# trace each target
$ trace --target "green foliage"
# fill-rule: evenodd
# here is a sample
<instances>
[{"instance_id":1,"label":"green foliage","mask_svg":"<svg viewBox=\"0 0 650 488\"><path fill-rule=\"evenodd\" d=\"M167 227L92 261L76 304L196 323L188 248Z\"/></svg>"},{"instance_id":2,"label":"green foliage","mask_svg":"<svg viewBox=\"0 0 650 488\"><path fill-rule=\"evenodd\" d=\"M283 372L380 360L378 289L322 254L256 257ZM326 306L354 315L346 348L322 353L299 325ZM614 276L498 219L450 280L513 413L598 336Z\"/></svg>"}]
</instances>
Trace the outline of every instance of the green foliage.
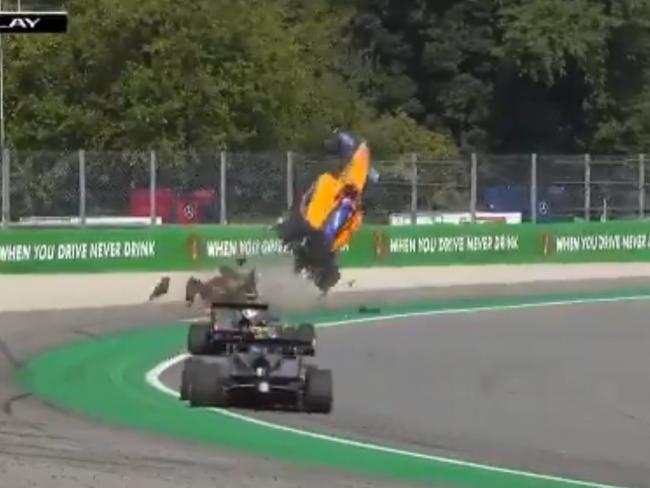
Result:
<instances>
[{"instance_id":1,"label":"green foliage","mask_svg":"<svg viewBox=\"0 0 650 488\"><path fill-rule=\"evenodd\" d=\"M507 152L538 151L568 152L581 151L616 151L638 146L640 142L630 125L632 113L638 112L637 102L647 86L650 9L648 0L452 0L433 2L415 0L406 4L399 0L359 0L354 44L377 68L374 84L368 84L366 92L380 110L402 109L420 123L442 132L450 131L461 149Z\"/></svg>"},{"instance_id":2,"label":"green foliage","mask_svg":"<svg viewBox=\"0 0 650 488\"><path fill-rule=\"evenodd\" d=\"M429 130L422 126L403 112L399 112L395 115L384 115L368 123L359 130L371 142L373 154L380 156L389 156L404 155L415 152L426 158L446 158L457 154L458 150L450 137Z\"/></svg>"},{"instance_id":3,"label":"green foliage","mask_svg":"<svg viewBox=\"0 0 650 488\"><path fill-rule=\"evenodd\" d=\"M185 3L168 0L73 0L68 7L72 20L69 35L11 38L7 55L7 78L9 137L16 147L67 148L85 146L100 148L144 148L151 146L174 148L211 146L256 148L296 144L309 137L302 130L307 125L326 126L336 108L354 102L355 96L339 75L327 69L338 40L332 22L319 22L319 18L327 15L326 7L311 6L298 12L299 22L291 18L292 13L280 1L226 0L201 0Z\"/></svg>"},{"instance_id":4,"label":"green foliage","mask_svg":"<svg viewBox=\"0 0 650 488\"><path fill-rule=\"evenodd\" d=\"M378 67L375 83L368 88L368 93L380 110L402 110L428 128L445 133L450 132L462 149L485 147L487 140L486 128L489 121L491 93L493 89L495 36L494 25L495 7L491 1L474 0L435 2L413 1L407 9L401 0L368 0L360 3L361 14L355 19L356 47Z\"/></svg>"},{"instance_id":5,"label":"green foliage","mask_svg":"<svg viewBox=\"0 0 650 488\"><path fill-rule=\"evenodd\" d=\"M642 149L646 142L650 86L650 0L411 0L198 0L186 3L169 0L69 0L70 31L66 36L5 36L7 140L16 148L65 150L80 147L115 150L157 148L173 150L204 147L253 150L274 149L319 150L331 126L352 127L362 132L379 152L424 151L438 156L468 150L504 151L621 151Z\"/></svg>"},{"instance_id":6,"label":"green foliage","mask_svg":"<svg viewBox=\"0 0 650 488\"><path fill-rule=\"evenodd\" d=\"M600 85L604 82L604 70L607 53L607 43L610 30L616 23L613 17L607 15L603 4L588 0L519 0L500 9L498 24L502 33L501 45L495 50L503 57L514 62L522 74L529 76L534 81L540 81L551 87L560 79L567 76L569 66L575 64L585 72L590 82Z\"/></svg>"},{"instance_id":7,"label":"green foliage","mask_svg":"<svg viewBox=\"0 0 650 488\"><path fill-rule=\"evenodd\" d=\"M159 150L159 167L184 188L214 176L216 150L323 152L323 143L334 126L354 130L369 141L374 157L383 158L381 171L396 180L388 186L406 188L411 174L411 152L425 159L443 159L471 151L513 153L650 152L650 0L257 0L70 0L66 6L71 17L68 35L4 36L7 137L12 148L42 151L29 157L21 151L12 170L16 196L11 207L26 212L48 211L53 205L74 213L77 203L55 189L74 186L75 148L141 152L88 158L89 174L106 185L127 188L148 163L148 147ZM463 206L469 197L457 187L466 166L431 164L419 175L437 189L423 190L418 197L430 207ZM250 158L232 159L232 166L246 162L251 171L231 185L234 194L260 177L270 158L252 164ZM61 0L23 0L22 7L59 6ZM277 200L269 188L268 202Z\"/></svg>"}]
</instances>

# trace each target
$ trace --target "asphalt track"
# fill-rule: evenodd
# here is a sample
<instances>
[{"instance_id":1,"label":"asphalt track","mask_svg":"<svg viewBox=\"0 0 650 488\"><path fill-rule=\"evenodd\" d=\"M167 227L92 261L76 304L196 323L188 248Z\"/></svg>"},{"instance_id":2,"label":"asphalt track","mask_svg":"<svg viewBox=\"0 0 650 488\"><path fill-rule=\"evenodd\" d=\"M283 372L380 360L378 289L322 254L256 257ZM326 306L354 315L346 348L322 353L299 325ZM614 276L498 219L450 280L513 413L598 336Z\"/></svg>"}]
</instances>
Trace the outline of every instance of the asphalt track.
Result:
<instances>
[{"instance_id":1,"label":"asphalt track","mask_svg":"<svg viewBox=\"0 0 650 488\"><path fill-rule=\"evenodd\" d=\"M333 369L336 386L336 408L331 416L255 413L258 418L307 430L354 438L438 455L568 477L629 486L650 486L650 382L648 356L650 348L650 301L601 303L543 308L432 316L324 329L319 332L319 363ZM178 389L180 367L173 367L162 378L169 386Z\"/></svg>"},{"instance_id":2,"label":"asphalt track","mask_svg":"<svg viewBox=\"0 0 650 488\"><path fill-rule=\"evenodd\" d=\"M643 487L650 486L650 385L647 353L650 345L649 304L641 301L499 312L406 320L399 324L381 323L366 327L354 326L321 331L319 361L335 369L336 409L332 416L306 419L288 415L261 414L265 418L309 428L427 450L440 454L603 482ZM187 316L183 306L168 305L50 313L17 313L0 315L0 407L0 486L35 486L96 487L131 486L246 487L250 486L291 487L397 486L381 480L363 480L350 475L283 465L103 425L55 410L12 384L8 376L23 360L53 345L130 327L151 325ZM405 299L397 293L387 293L384 297L372 296L376 302ZM418 297L440 296L441 290L418 290ZM480 290L456 290L458 296L476 295ZM347 303L362 303L371 297L357 295ZM171 371L165 378L172 386L177 376ZM507 286L500 291L491 286L491 294L508 293Z\"/></svg>"}]
</instances>

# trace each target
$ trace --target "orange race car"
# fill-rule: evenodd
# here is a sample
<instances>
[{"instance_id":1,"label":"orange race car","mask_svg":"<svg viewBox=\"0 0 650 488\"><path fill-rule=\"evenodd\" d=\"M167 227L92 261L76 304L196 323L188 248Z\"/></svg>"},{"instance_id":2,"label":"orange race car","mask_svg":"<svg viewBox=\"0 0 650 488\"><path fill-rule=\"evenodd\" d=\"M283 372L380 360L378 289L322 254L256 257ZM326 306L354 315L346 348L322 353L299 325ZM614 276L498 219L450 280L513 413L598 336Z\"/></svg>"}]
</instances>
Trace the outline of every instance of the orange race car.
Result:
<instances>
[{"instance_id":1,"label":"orange race car","mask_svg":"<svg viewBox=\"0 0 650 488\"><path fill-rule=\"evenodd\" d=\"M336 261L336 253L349 242L353 235L362 226L363 216L361 205L363 193L368 179L376 180L379 175L370 167L370 152L367 143L359 140L347 133L338 132L336 136L340 155L345 165L337 175L326 172L320 175L313 185L308 189L286 219L281 220L276 229L283 242L290 247L294 257L294 271L298 273L305 272L324 294L339 281L340 275Z\"/></svg>"}]
</instances>

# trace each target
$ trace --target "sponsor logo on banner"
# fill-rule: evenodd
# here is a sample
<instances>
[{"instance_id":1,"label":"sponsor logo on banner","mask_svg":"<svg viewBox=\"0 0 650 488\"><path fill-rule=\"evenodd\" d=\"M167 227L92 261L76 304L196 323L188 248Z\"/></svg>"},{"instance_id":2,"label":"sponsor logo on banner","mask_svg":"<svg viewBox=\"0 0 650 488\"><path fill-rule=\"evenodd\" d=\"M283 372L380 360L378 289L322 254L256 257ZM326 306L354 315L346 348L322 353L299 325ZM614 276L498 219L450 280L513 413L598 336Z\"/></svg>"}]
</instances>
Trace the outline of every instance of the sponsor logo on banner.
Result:
<instances>
[{"instance_id":1,"label":"sponsor logo on banner","mask_svg":"<svg viewBox=\"0 0 650 488\"><path fill-rule=\"evenodd\" d=\"M549 233L544 233L542 236L542 248L544 258L556 253L555 244L555 236Z\"/></svg>"},{"instance_id":2,"label":"sponsor logo on banner","mask_svg":"<svg viewBox=\"0 0 650 488\"><path fill-rule=\"evenodd\" d=\"M577 235L562 235L548 236L548 245L545 241L545 256L552 253L565 254L588 252L639 251L650 249L650 235L643 233L634 233L630 233L620 234L612 233Z\"/></svg>"},{"instance_id":3,"label":"sponsor logo on banner","mask_svg":"<svg viewBox=\"0 0 650 488\"><path fill-rule=\"evenodd\" d=\"M207 258L235 258L245 256L257 256L282 255L289 254L289 249L282 242L279 238L259 238L255 239L206 239L204 247Z\"/></svg>"},{"instance_id":4,"label":"sponsor logo on banner","mask_svg":"<svg viewBox=\"0 0 650 488\"><path fill-rule=\"evenodd\" d=\"M185 205L183 210L185 218L189 220L193 220L196 216L196 213L194 204L189 203Z\"/></svg>"},{"instance_id":5,"label":"sponsor logo on banner","mask_svg":"<svg viewBox=\"0 0 650 488\"><path fill-rule=\"evenodd\" d=\"M202 255L203 245L201 237L197 234L191 234L187 240L187 248L191 261L196 262Z\"/></svg>"},{"instance_id":6,"label":"sponsor logo on banner","mask_svg":"<svg viewBox=\"0 0 650 488\"><path fill-rule=\"evenodd\" d=\"M379 259L386 259L389 253L389 244L390 240L386 234L378 231L373 231L373 238L375 254Z\"/></svg>"},{"instance_id":7,"label":"sponsor logo on banner","mask_svg":"<svg viewBox=\"0 0 650 488\"><path fill-rule=\"evenodd\" d=\"M125 241L70 242L53 244L39 243L0 244L0 263L33 262L74 261L87 261L113 259L147 259L156 257L156 242L152 240L129 240Z\"/></svg>"},{"instance_id":8,"label":"sponsor logo on banner","mask_svg":"<svg viewBox=\"0 0 650 488\"><path fill-rule=\"evenodd\" d=\"M519 236L515 234L486 234L482 235L452 235L444 236L438 235L419 237L391 237L388 246L388 252L403 254L442 254L488 252L516 252L520 250L519 243Z\"/></svg>"}]
</instances>

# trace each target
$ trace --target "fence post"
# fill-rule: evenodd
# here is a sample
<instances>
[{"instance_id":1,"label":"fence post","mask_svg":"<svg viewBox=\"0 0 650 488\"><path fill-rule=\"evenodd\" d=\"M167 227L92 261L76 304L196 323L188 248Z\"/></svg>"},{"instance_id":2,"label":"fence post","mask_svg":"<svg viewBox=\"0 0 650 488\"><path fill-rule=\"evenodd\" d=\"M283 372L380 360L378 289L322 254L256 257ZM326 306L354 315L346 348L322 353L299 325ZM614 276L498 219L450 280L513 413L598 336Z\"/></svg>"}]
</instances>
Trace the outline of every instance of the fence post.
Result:
<instances>
[{"instance_id":1,"label":"fence post","mask_svg":"<svg viewBox=\"0 0 650 488\"><path fill-rule=\"evenodd\" d=\"M591 158L589 154L585 154L584 159L584 217L586 221L590 221L591 199Z\"/></svg>"},{"instance_id":2,"label":"fence post","mask_svg":"<svg viewBox=\"0 0 650 488\"><path fill-rule=\"evenodd\" d=\"M227 220L226 197L226 191L227 161L226 152L221 150L220 157L220 224L226 224Z\"/></svg>"},{"instance_id":3,"label":"fence post","mask_svg":"<svg viewBox=\"0 0 650 488\"><path fill-rule=\"evenodd\" d=\"M83 228L86 224L86 200L87 196L86 189L86 177L85 150L81 149L78 151L79 167L79 212L80 224Z\"/></svg>"},{"instance_id":4,"label":"fence post","mask_svg":"<svg viewBox=\"0 0 650 488\"><path fill-rule=\"evenodd\" d=\"M150 218L150 225L155 225L157 216L156 200L157 182L157 161L156 154L155 150L150 150L150 171L149 194Z\"/></svg>"},{"instance_id":5,"label":"fence post","mask_svg":"<svg viewBox=\"0 0 650 488\"><path fill-rule=\"evenodd\" d=\"M638 178L639 182L639 193L638 197L639 207L639 218L641 219L645 218L645 155L640 153L639 158Z\"/></svg>"},{"instance_id":6,"label":"fence post","mask_svg":"<svg viewBox=\"0 0 650 488\"><path fill-rule=\"evenodd\" d=\"M531 157L531 169L530 192L530 205L531 219L532 223L537 223L537 205L538 207L537 196L538 192L537 187L537 154L533 153Z\"/></svg>"},{"instance_id":7,"label":"fence post","mask_svg":"<svg viewBox=\"0 0 650 488\"><path fill-rule=\"evenodd\" d=\"M477 198L477 194L478 164L477 157L476 153L471 153L471 166L470 199L470 205L471 223L476 223Z\"/></svg>"},{"instance_id":8,"label":"fence post","mask_svg":"<svg viewBox=\"0 0 650 488\"><path fill-rule=\"evenodd\" d=\"M292 151L288 151L286 163L287 163L286 170L286 197L287 209L291 209L293 205L294 195L294 160Z\"/></svg>"},{"instance_id":9,"label":"fence post","mask_svg":"<svg viewBox=\"0 0 650 488\"><path fill-rule=\"evenodd\" d=\"M11 188L10 179L10 157L9 150L5 148L2 152L2 225L3 228L8 228L10 221L10 192Z\"/></svg>"},{"instance_id":10,"label":"fence post","mask_svg":"<svg viewBox=\"0 0 650 488\"><path fill-rule=\"evenodd\" d=\"M585 194L584 203L584 207L585 220L589 223L591 211L591 157L589 154L585 154L585 163L584 190Z\"/></svg>"},{"instance_id":11,"label":"fence post","mask_svg":"<svg viewBox=\"0 0 650 488\"><path fill-rule=\"evenodd\" d=\"M418 155L415 153L411 153L411 220L411 225L417 224L418 200Z\"/></svg>"}]
</instances>

